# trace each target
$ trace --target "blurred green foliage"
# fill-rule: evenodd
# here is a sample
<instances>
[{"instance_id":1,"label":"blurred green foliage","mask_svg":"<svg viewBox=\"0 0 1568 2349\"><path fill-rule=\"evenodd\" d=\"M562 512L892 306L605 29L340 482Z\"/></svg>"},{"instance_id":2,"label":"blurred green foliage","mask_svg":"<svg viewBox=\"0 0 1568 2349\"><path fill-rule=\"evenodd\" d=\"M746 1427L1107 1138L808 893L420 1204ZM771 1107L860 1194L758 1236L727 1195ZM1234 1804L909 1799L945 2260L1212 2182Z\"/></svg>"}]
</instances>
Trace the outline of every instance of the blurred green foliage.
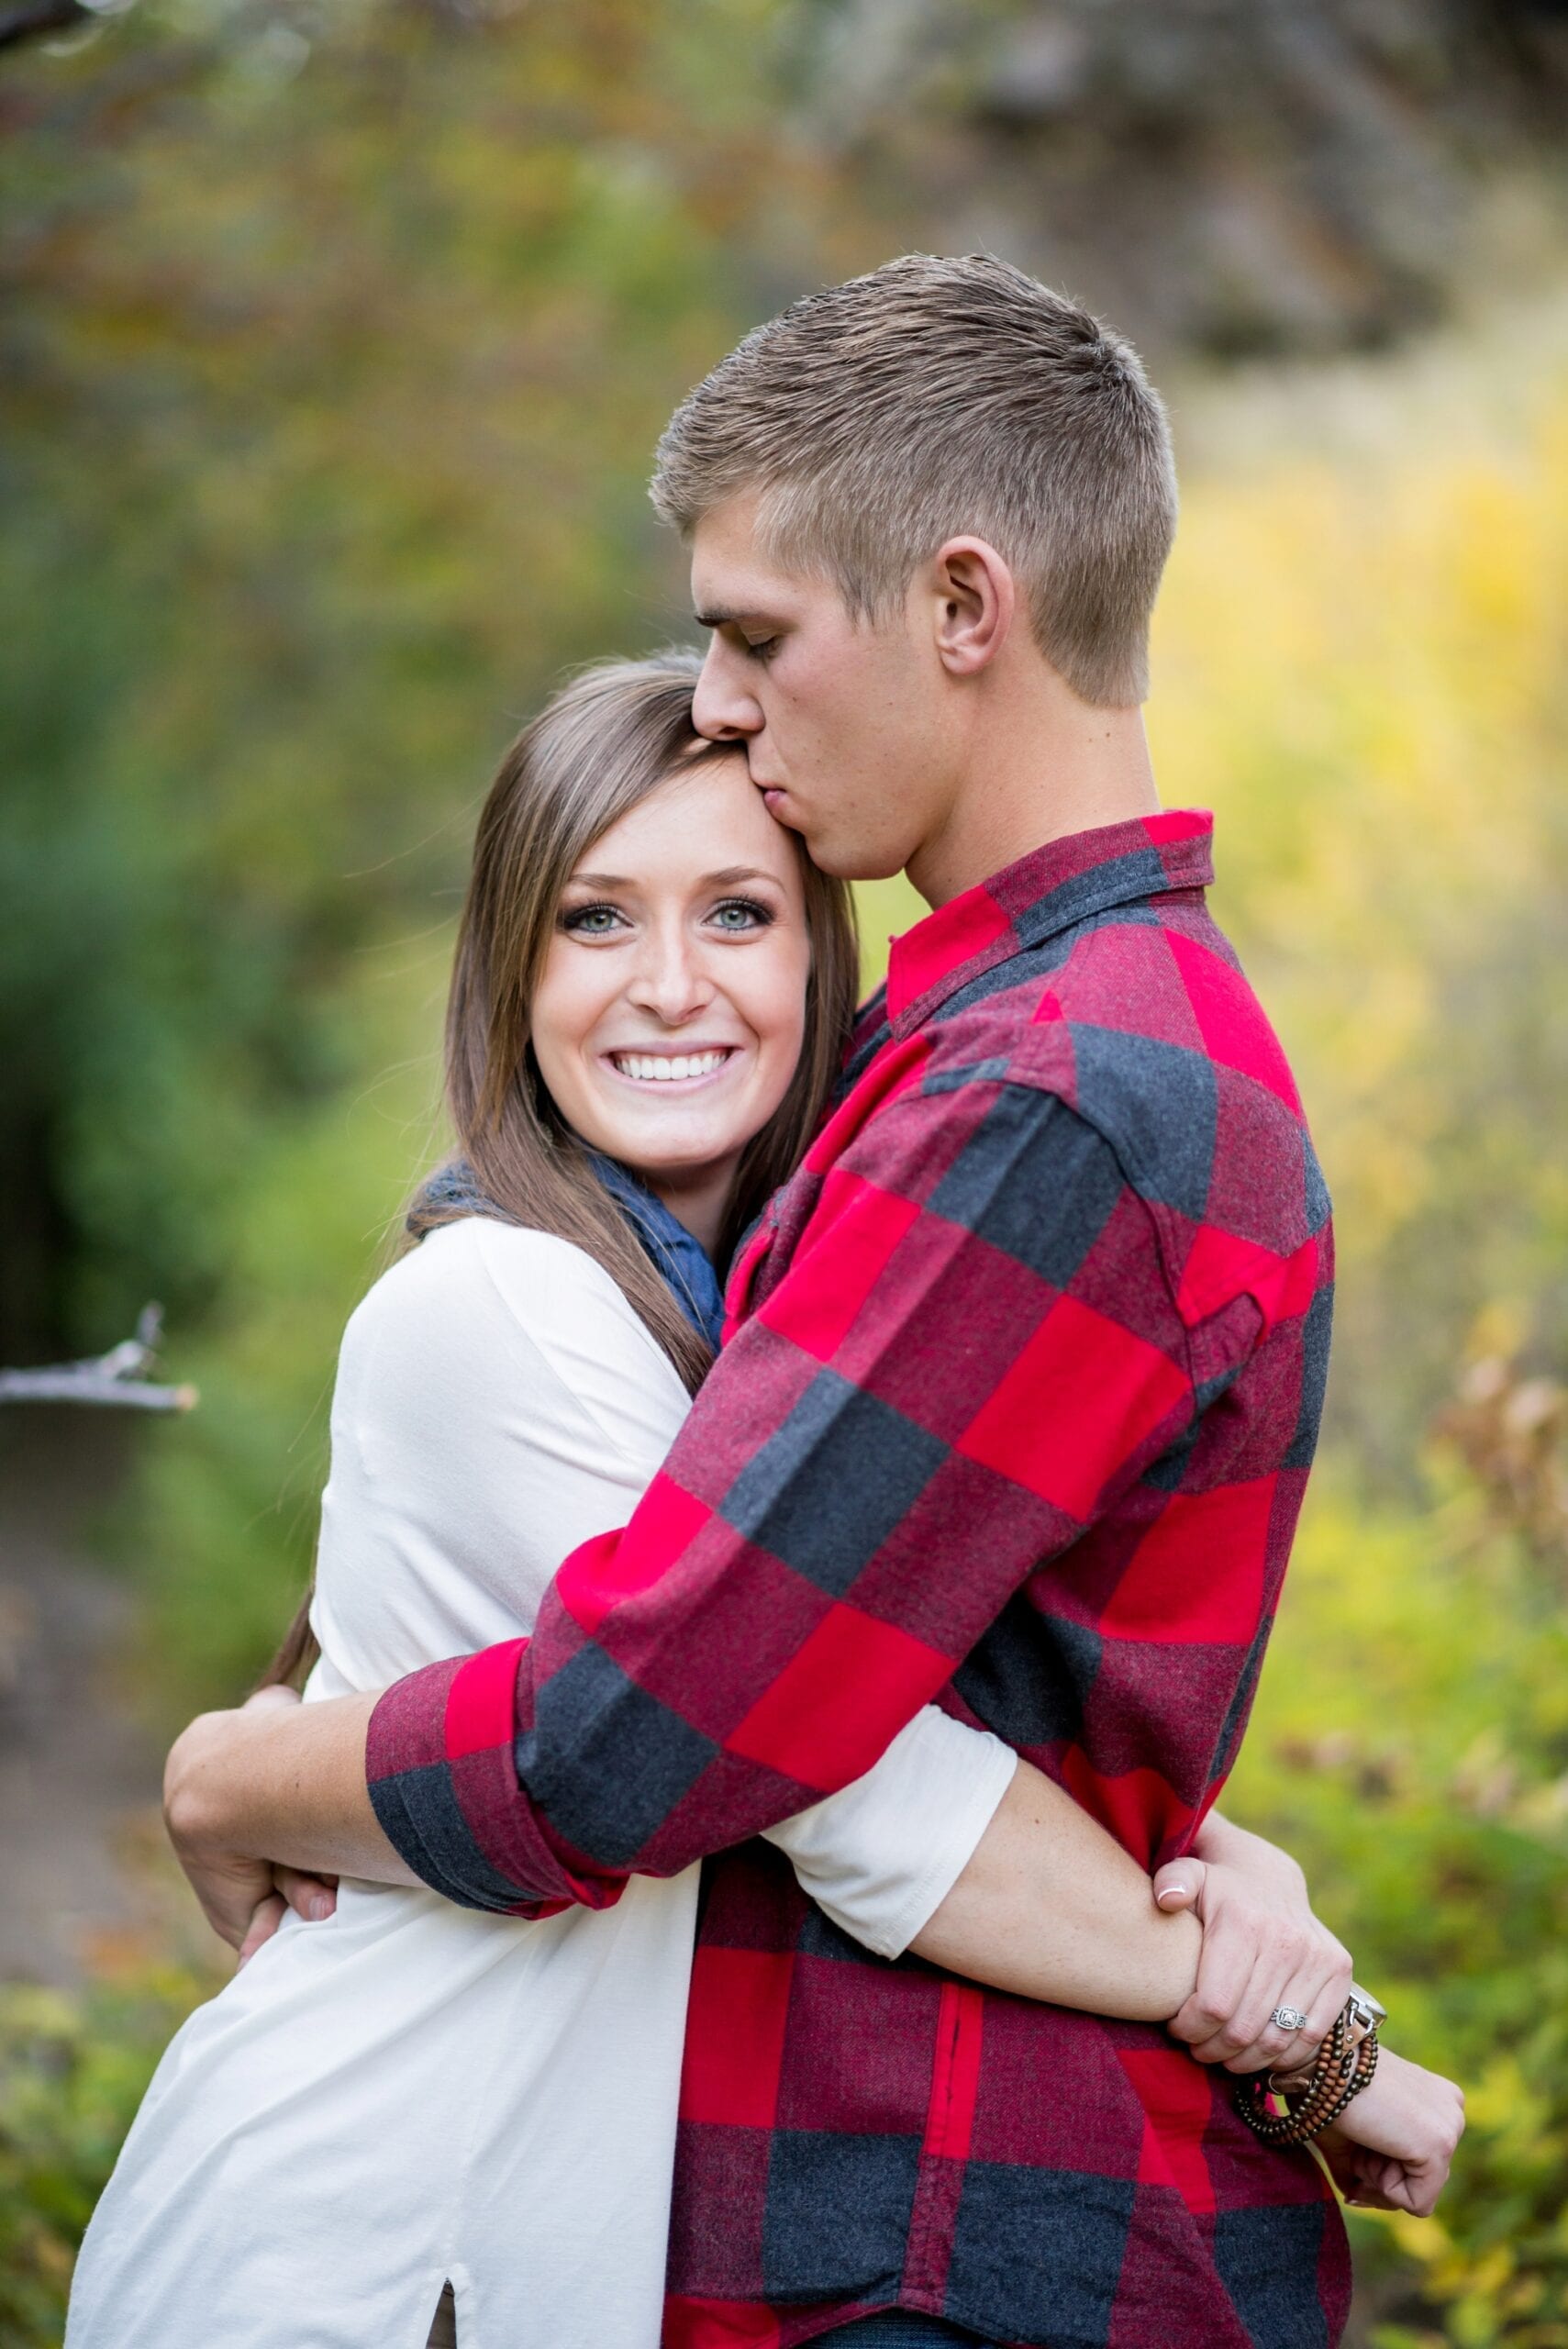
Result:
<instances>
[{"instance_id":1,"label":"blurred green foliage","mask_svg":"<svg viewBox=\"0 0 1568 2349\"><path fill-rule=\"evenodd\" d=\"M171 1968L76 1998L28 1986L0 1986L0 2346L15 2349L60 2341L75 2248L167 2039L199 1995L197 1977Z\"/></svg>"},{"instance_id":2,"label":"blurred green foliage","mask_svg":"<svg viewBox=\"0 0 1568 2349\"><path fill-rule=\"evenodd\" d=\"M0 685L10 725L0 817L1 1359L115 1340L151 1294L169 1308L172 1373L203 1388L195 1419L148 1426L114 1546L145 1593L144 1699L163 1722L238 1693L263 1659L307 1573L337 1336L437 1142L439 1011L472 814L498 747L562 664L684 627L682 562L652 529L641 484L670 405L754 316L897 243L846 161L802 146L781 95L797 11L767 0L539 0L518 13L355 1L326 16L243 0L149 0L80 50L7 60L0 90ZM1168 799L1219 812L1220 905L1296 1059L1338 1204L1343 1280L1330 1431L1232 1807L1295 1848L1407 2049L1472 2088L1472 2129L1438 2224L1358 2222L1369 2332L1382 2349L1568 2345L1567 1691L1560 1375L1568 1318L1568 1031L1560 941L1568 871L1561 745L1568 731L1568 365L1543 312L1534 382L1518 371L1518 328L1406 371L1188 394L1177 419L1196 454L1160 628L1151 728ZM10 1991L0 2009L0 2345L56 2341L72 2247L170 2021L195 1986L167 1978L64 2003ZM917 907L892 883L864 893L868 970Z\"/></svg>"},{"instance_id":3,"label":"blurred green foliage","mask_svg":"<svg viewBox=\"0 0 1568 2349\"><path fill-rule=\"evenodd\" d=\"M1219 906L1291 1047L1336 1200L1340 1274L1329 1428L1229 1806L1299 1854L1319 1903L1391 2009L1390 2042L1467 2087L1471 2126L1435 2221L1356 2219L1362 2337L1380 2349L1562 2349L1568 2341L1568 1404L1560 1382L1568 1325L1568 1004L1561 947L1568 851L1562 780L1568 683L1568 369L1541 319L1540 367L1522 378L1506 335L1489 354L1452 346L1423 369L1296 384L1278 403L1220 399L1211 426L1225 460L1191 486L1160 627L1152 729L1166 793L1180 803L1209 798L1222 822Z\"/></svg>"},{"instance_id":4,"label":"blurred green foliage","mask_svg":"<svg viewBox=\"0 0 1568 2349\"><path fill-rule=\"evenodd\" d=\"M5 500L0 681L10 719L0 893L28 916L0 932L0 1038L9 1090L0 1180L6 1260L0 1353L96 1337L157 1293L176 1322L218 1300L244 1221L248 1171L276 1125L335 1094L357 1066L331 1010L338 981L364 945L449 911L463 869L467 814L517 717L561 665L684 618L678 562L657 539L642 490L655 436L675 398L730 337L739 313L729 251L761 203L762 93L737 57L765 11L729 0L651 10L635 0L544 0L517 38L436 9L350 6L330 24L274 7L149 0L78 55L9 60L0 117L0 494Z\"/></svg>"},{"instance_id":5,"label":"blurred green foliage","mask_svg":"<svg viewBox=\"0 0 1568 2349\"><path fill-rule=\"evenodd\" d=\"M1419 1511L1371 1504L1342 1457L1321 1471L1229 1806L1301 1856L1318 1899L1390 2009L1389 2043L1466 2085L1469 2127L1453 2179L1435 2221L1351 2219L1370 2339L1381 2349L1450 2342L1470 2348L1562 2349L1568 2326L1568 1503L1559 1464L1564 1392L1484 1356L1470 1375L1476 1399L1451 1417L1466 1439L1461 1454L1451 1434L1430 1456L1432 1497ZM1530 1476L1515 1475L1520 1448L1536 1455Z\"/></svg>"}]
</instances>

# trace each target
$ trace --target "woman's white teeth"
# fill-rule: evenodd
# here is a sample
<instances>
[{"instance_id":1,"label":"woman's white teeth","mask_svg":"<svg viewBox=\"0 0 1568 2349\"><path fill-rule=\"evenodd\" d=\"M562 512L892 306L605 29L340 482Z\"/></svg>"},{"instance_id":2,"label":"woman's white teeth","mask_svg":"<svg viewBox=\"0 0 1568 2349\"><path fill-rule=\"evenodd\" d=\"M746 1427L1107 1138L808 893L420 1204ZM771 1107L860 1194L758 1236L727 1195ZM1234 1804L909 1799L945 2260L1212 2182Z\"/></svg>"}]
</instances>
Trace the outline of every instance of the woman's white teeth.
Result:
<instances>
[{"instance_id":1,"label":"woman's white teeth","mask_svg":"<svg viewBox=\"0 0 1568 2349\"><path fill-rule=\"evenodd\" d=\"M613 1054L614 1064L621 1074L639 1081L672 1081L710 1074L717 1070L728 1056L728 1052L720 1050L685 1055L659 1056L623 1052Z\"/></svg>"}]
</instances>

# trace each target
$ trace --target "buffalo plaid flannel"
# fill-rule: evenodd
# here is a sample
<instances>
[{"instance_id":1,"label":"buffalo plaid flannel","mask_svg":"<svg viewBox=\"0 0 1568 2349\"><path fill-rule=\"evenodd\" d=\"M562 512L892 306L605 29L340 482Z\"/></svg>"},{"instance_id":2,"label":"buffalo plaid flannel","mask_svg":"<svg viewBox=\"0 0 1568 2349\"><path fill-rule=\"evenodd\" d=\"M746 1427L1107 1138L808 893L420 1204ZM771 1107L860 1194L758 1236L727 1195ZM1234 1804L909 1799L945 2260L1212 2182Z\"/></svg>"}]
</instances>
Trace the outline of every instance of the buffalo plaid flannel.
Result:
<instances>
[{"instance_id":1,"label":"buffalo plaid flannel","mask_svg":"<svg viewBox=\"0 0 1568 2349\"><path fill-rule=\"evenodd\" d=\"M522 1915L615 1898L627 1871L671 1873L710 1853L684 2079L666 2340L680 2349L788 2349L856 2313L895 2305L938 2313L1007 2343L1061 2349L1311 2349L1339 2338L1349 2288L1338 2209L1310 2155L1264 2148L1234 2115L1228 2080L1196 2065L1160 2031L1035 2005L865 1953L827 1923L756 1831L861 1774L924 1701L990 1727L1065 1786L1147 1865L1183 1850L1234 1760L1273 1613L1319 1421L1332 1299L1329 1208L1284 1054L1207 907L1210 821L1173 812L1053 842L936 912L894 945L886 990L863 1015L839 1104L735 1268L727 1343L666 1464L627 1529L575 1552L544 1600L534 1639L428 1668L389 1691L373 1719L368 1765L377 1813L406 1861L451 1899Z\"/></svg>"}]
</instances>

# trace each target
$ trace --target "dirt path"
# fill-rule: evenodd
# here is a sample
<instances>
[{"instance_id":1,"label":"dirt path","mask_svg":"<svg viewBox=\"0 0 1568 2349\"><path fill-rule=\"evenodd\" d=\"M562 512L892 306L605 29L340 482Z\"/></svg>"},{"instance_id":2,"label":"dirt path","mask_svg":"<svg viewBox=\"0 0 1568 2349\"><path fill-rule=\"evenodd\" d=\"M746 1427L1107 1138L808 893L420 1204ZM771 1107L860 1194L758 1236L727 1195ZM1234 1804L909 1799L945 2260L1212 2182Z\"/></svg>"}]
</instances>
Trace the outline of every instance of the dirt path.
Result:
<instances>
[{"instance_id":1,"label":"dirt path","mask_svg":"<svg viewBox=\"0 0 1568 2349\"><path fill-rule=\"evenodd\" d=\"M83 1526L115 1493L130 1431L111 1415L83 1409L13 1407L0 1428L0 1978L30 1978L65 1985L79 1979L93 1951L150 1929L147 1898L124 1859L156 1817L161 1755L130 1714L118 1675L135 1610L125 1587L92 1558Z\"/></svg>"}]
</instances>

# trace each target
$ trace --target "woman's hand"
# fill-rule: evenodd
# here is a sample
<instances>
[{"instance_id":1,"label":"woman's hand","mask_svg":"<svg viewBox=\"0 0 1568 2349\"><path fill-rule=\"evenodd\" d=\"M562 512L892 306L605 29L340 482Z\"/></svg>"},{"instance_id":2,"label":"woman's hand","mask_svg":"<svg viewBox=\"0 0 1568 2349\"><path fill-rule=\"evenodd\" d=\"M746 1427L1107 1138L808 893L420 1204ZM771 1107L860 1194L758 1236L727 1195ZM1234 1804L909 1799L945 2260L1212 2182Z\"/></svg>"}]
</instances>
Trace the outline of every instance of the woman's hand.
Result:
<instances>
[{"instance_id":1,"label":"woman's hand","mask_svg":"<svg viewBox=\"0 0 1568 2349\"><path fill-rule=\"evenodd\" d=\"M227 1850L206 1820L201 1794L215 1740L220 1740L232 1714L216 1713L199 1716L175 1742L165 1766L164 1819L172 1846L214 1931L237 1951L239 1967L275 1932L288 1906L313 1921L330 1916L336 1904L335 1881L284 1868ZM300 1701L296 1690L271 1686L255 1692L239 1710L248 1712L292 1707Z\"/></svg>"},{"instance_id":2,"label":"woman's hand","mask_svg":"<svg viewBox=\"0 0 1568 2349\"><path fill-rule=\"evenodd\" d=\"M199 1716L177 1737L166 1761L163 1786L164 1821L171 1842L212 1930L231 1947L239 1951L262 1904L273 1891L271 1864L225 1847L207 1813L205 1793L216 1746L232 1715L217 1711Z\"/></svg>"},{"instance_id":3,"label":"woman's hand","mask_svg":"<svg viewBox=\"0 0 1568 2349\"><path fill-rule=\"evenodd\" d=\"M237 1971L243 1968L259 1949L275 1934L291 1908L305 1921L321 1922L333 1916L337 1906L337 1877L308 1875L279 1865L270 1870L273 1888L256 1905L237 1954Z\"/></svg>"},{"instance_id":4,"label":"woman's hand","mask_svg":"<svg viewBox=\"0 0 1568 2349\"><path fill-rule=\"evenodd\" d=\"M259 1949L274 1935L291 1908L304 1921L323 1922L335 1913L337 1903L337 1877L308 1875L277 1865L271 1870L272 1888L257 1905L238 1951L237 1971L242 1968ZM300 1694L290 1686L273 1685L255 1691L241 1709L278 1704L298 1704Z\"/></svg>"},{"instance_id":5,"label":"woman's hand","mask_svg":"<svg viewBox=\"0 0 1568 2349\"><path fill-rule=\"evenodd\" d=\"M1464 2122L1464 2097L1457 2085L1382 2047L1373 2080L1352 2100L1340 2119L1315 2140L1335 2182L1350 2203L1429 2217L1446 2182Z\"/></svg>"},{"instance_id":6,"label":"woman's hand","mask_svg":"<svg viewBox=\"0 0 1568 2349\"><path fill-rule=\"evenodd\" d=\"M1352 1981L1351 1955L1311 1911L1304 1875L1295 1860L1268 1842L1211 1812L1188 1857L1165 1865L1154 1877L1154 1898L1163 1910L1190 1909L1205 1929L1196 1986L1167 2026L1198 2061L1240 2073L1308 2064L1344 2005ZM1275 2008L1293 2007L1307 2015L1306 2028L1287 2033L1269 2020Z\"/></svg>"}]
</instances>

